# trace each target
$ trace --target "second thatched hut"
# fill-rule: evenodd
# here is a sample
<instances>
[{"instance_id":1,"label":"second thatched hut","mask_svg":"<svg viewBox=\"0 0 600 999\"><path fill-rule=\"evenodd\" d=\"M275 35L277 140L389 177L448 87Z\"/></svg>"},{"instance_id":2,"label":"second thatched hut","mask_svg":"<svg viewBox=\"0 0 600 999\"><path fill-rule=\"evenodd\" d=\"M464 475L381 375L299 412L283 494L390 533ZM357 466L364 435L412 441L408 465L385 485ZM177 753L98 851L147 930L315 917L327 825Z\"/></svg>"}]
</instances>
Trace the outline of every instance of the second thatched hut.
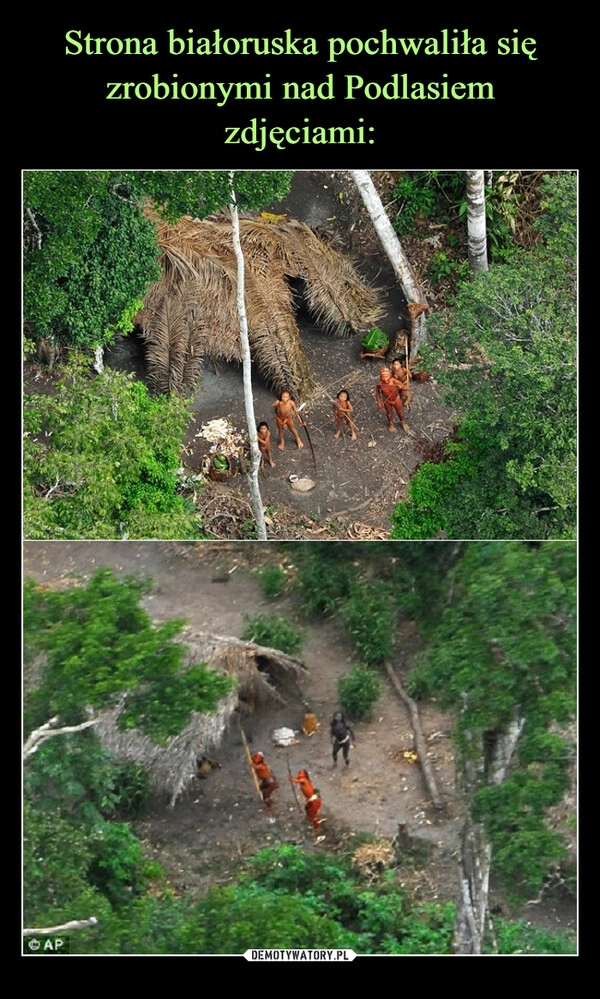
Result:
<instances>
[{"instance_id":1,"label":"second thatched hut","mask_svg":"<svg viewBox=\"0 0 600 999\"><path fill-rule=\"evenodd\" d=\"M193 713L189 723L183 731L163 744L155 742L138 729L122 730L117 726L121 708L102 711L94 728L103 745L118 759L142 764L148 773L154 794L169 801L172 806L194 779L197 758L218 748L226 731L238 713L242 715L270 702L285 704L289 698L301 699L302 684L308 675L302 663L278 650L235 638L189 631L181 635L186 644L188 664L203 662L210 667L235 679L236 688L219 703L217 710L207 714Z\"/></svg>"}]
</instances>

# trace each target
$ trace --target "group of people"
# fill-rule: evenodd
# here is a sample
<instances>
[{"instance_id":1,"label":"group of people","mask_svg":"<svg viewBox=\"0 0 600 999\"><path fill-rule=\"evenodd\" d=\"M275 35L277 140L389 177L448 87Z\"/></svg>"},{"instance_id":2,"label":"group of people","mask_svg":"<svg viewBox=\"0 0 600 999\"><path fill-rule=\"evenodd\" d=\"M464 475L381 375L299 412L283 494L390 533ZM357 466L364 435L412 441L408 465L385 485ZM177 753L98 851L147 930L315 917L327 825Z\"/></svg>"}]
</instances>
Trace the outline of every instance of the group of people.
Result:
<instances>
[{"instance_id":1,"label":"group of people","mask_svg":"<svg viewBox=\"0 0 600 999\"><path fill-rule=\"evenodd\" d=\"M283 450L285 446L284 429L286 425L295 440L298 449L304 448L293 418L298 419L301 425L305 427L305 422L302 417L300 411L288 390L284 390L272 405L275 410L275 414L278 431L278 449ZM267 460L271 468L275 466L272 456L271 447L271 433L267 422L263 421L257 427L258 444L261 455L261 468Z\"/></svg>"},{"instance_id":2,"label":"group of people","mask_svg":"<svg viewBox=\"0 0 600 999\"><path fill-rule=\"evenodd\" d=\"M317 831L324 820L318 814L322 805L322 799L319 791L315 786L309 772L302 767L294 778L290 773L289 782L298 786L305 800L304 806L306 818ZM338 756L341 750L345 764L349 765L349 753L354 737L354 733L346 721L342 712L336 712L333 717L330 728L332 745L333 767L337 765ZM272 797L275 791L279 788L279 784L266 762L262 752L257 752L251 756L251 763L257 778L260 792L267 811L272 814L274 804Z\"/></svg>"},{"instance_id":3,"label":"group of people","mask_svg":"<svg viewBox=\"0 0 600 999\"><path fill-rule=\"evenodd\" d=\"M427 372L411 372L408 367L404 367L400 359L396 357L390 366L384 365L380 368L379 379L375 387L375 395L378 411L385 410L389 432L395 432L394 411L403 430L408 431L408 427L404 417L405 410L410 410L410 379L417 381L425 381L428 377ZM301 426L306 426L300 410L288 390L284 390L272 405L275 415L278 434L278 449L283 450L285 446L284 430L287 426L299 449L304 447L294 420L298 420ZM345 425L350 431L351 440L357 440L356 426L353 419L354 408L347 390L342 388L332 402L335 425L334 439L339 439ZM257 429L258 443L261 455L261 468L267 461L271 468L274 464L271 448L271 435L268 423L264 421L259 424Z\"/></svg>"}]
</instances>

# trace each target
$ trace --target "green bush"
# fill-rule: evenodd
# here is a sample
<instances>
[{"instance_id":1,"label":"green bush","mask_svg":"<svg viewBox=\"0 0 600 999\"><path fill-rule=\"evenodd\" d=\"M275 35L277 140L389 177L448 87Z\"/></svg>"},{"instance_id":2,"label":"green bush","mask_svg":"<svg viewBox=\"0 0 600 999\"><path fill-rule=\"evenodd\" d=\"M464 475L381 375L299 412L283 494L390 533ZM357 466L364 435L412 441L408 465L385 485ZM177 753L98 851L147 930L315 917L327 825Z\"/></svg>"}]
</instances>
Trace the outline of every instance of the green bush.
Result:
<instances>
[{"instance_id":1,"label":"green bush","mask_svg":"<svg viewBox=\"0 0 600 999\"><path fill-rule=\"evenodd\" d=\"M358 720L369 717L373 706L380 695L380 682L376 672L366 666L356 666L338 679L338 697L343 710L350 718Z\"/></svg>"},{"instance_id":2,"label":"green bush","mask_svg":"<svg viewBox=\"0 0 600 999\"><path fill-rule=\"evenodd\" d=\"M418 701L425 701L434 697L436 692L436 686L435 681L431 676L427 669L427 664L425 656L421 653L417 653L414 658L413 664L411 670L406 679L406 684L409 695L414 699Z\"/></svg>"},{"instance_id":3,"label":"green bush","mask_svg":"<svg viewBox=\"0 0 600 999\"><path fill-rule=\"evenodd\" d=\"M454 902L445 903L425 903L410 911L404 925L404 933L392 953L419 955L452 955L452 938L454 925L455 909Z\"/></svg>"},{"instance_id":4,"label":"green bush","mask_svg":"<svg viewBox=\"0 0 600 999\"><path fill-rule=\"evenodd\" d=\"M306 616L314 618L329 613L334 613L339 605L352 590L354 570L343 555L339 553L339 545L348 546L347 542L340 543L336 542L311 542L310 547L303 542L309 551L298 553L298 578L303 612ZM323 550L322 544L336 547Z\"/></svg>"},{"instance_id":5,"label":"green bush","mask_svg":"<svg viewBox=\"0 0 600 999\"><path fill-rule=\"evenodd\" d=\"M426 172L412 176L404 175L398 182L394 188L392 194L397 213L393 221L393 227L397 234L401 236L413 231L416 225L418 215L429 217L434 210L437 198L435 190L432 185L432 174Z\"/></svg>"},{"instance_id":6,"label":"green bush","mask_svg":"<svg viewBox=\"0 0 600 999\"><path fill-rule=\"evenodd\" d=\"M267 597L272 597L279 596L285 588L287 580L286 574L284 570L277 566L263 566L256 570L256 574L260 580L263 593Z\"/></svg>"},{"instance_id":7,"label":"green bush","mask_svg":"<svg viewBox=\"0 0 600 999\"><path fill-rule=\"evenodd\" d=\"M339 607L339 612L352 638L361 661L368 666L381 665L391 652L393 644L393 624L395 617L391 602L390 586L382 581L371 581L356 585Z\"/></svg>"},{"instance_id":8,"label":"green bush","mask_svg":"<svg viewBox=\"0 0 600 999\"><path fill-rule=\"evenodd\" d=\"M124 819L137 819L143 814L148 804L151 792L151 786L148 772L143 765L131 761L122 764L115 768L115 779L114 791L117 801L117 814Z\"/></svg>"},{"instance_id":9,"label":"green bush","mask_svg":"<svg viewBox=\"0 0 600 999\"><path fill-rule=\"evenodd\" d=\"M569 931L553 931L533 927L521 920L513 921L498 919L494 923L498 951L500 955L513 954L577 954L577 942L574 934Z\"/></svg>"},{"instance_id":10,"label":"green bush","mask_svg":"<svg viewBox=\"0 0 600 999\"><path fill-rule=\"evenodd\" d=\"M304 632L281 616L273 615L269 616L258 615L253 617L245 616L246 624L241 636L243 640L255 642L255 643L277 649L289 655L294 656L301 650L304 640Z\"/></svg>"},{"instance_id":11,"label":"green bush","mask_svg":"<svg viewBox=\"0 0 600 999\"><path fill-rule=\"evenodd\" d=\"M113 907L128 903L134 895L140 894L146 886L143 846L126 823L108 822L99 828L91 839L91 845L94 856L88 872L89 881L108 898Z\"/></svg>"},{"instance_id":12,"label":"green bush","mask_svg":"<svg viewBox=\"0 0 600 999\"><path fill-rule=\"evenodd\" d=\"M256 886L234 885L211 889L198 901L194 911L194 918L181 928L180 939L188 953L241 954L253 947L285 948L294 947L312 948L345 946L341 927L324 913L318 913L300 896L267 892Z\"/></svg>"}]
</instances>

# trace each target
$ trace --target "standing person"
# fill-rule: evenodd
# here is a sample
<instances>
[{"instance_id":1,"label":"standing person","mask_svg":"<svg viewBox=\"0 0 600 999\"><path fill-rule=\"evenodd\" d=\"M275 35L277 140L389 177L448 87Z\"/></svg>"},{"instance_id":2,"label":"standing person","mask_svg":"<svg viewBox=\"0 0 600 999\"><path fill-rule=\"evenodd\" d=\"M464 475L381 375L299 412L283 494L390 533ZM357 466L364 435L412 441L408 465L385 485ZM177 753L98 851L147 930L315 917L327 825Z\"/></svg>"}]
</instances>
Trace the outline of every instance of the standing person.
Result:
<instances>
[{"instance_id":1,"label":"standing person","mask_svg":"<svg viewBox=\"0 0 600 999\"><path fill-rule=\"evenodd\" d=\"M393 379L401 385L400 391L403 407L410 410L409 372L403 365L399 358L395 358L392 362L390 372Z\"/></svg>"},{"instance_id":2,"label":"standing person","mask_svg":"<svg viewBox=\"0 0 600 999\"><path fill-rule=\"evenodd\" d=\"M303 427L305 425L297 406L289 391L285 390L281 392L278 400L271 405L275 412L279 438L278 449L283 450L285 446L284 437L284 429L286 425L294 437L298 448L300 449L304 446L298 434L294 420L295 415Z\"/></svg>"},{"instance_id":3,"label":"standing person","mask_svg":"<svg viewBox=\"0 0 600 999\"><path fill-rule=\"evenodd\" d=\"M395 432L395 428L393 422L393 411L395 410L398 415L402 429L408 432L408 427L404 420L401 393L401 384L393 379L389 367L382 367L380 370L380 378L376 385L375 392L378 410L380 411L385 407L388 424L388 432Z\"/></svg>"},{"instance_id":4,"label":"standing person","mask_svg":"<svg viewBox=\"0 0 600 999\"><path fill-rule=\"evenodd\" d=\"M335 440L340 438L343 424L346 422L351 430L351 439L356 441L357 437L355 430L355 426L350 416L354 409L350 401L349 395L346 390L341 390L337 395L333 408L336 425L336 431L334 435Z\"/></svg>"},{"instance_id":5,"label":"standing person","mask_svg":"<svg viewBox=\"0 0 600 999\"><path fill-rule=\"evenodd\" d=\"M271 434L267 423L263 421L264 422L259 423L257 430L257 439L261 458L259 467L264 468L265 457L269 463L270 467L275 467L275 463L273 462L271 450Z\"/></svg>"},{"instance_id":6,"label":"standing person","mask_svg":"<svg viewBox=\"0 0 600 999\"><path fill-rule=\"evenodd\" d=\"M344 760L346 765L349 765L349 751L354 740L354 733L346 721L343 713L339 711L334 713L331 725L332 753L333 757L333 765L337 766L337 758L341 748Z\"/></svg>"},{"instance_id":7,"label":"standing person","mask_svg":"<svg viewBox=\"0 0 600 999\"><path fill-rule=\"evenodd\" d=\"M251 758L251 762L259 782L259 788L262 795L263 801L268 811L271 812L273 808L273 803L270 798L279 786L277 781L272 774L264 759L262 752L257 752Z\"/></svg>"},{"instance_id":8,"label":"standing person","mask_svg":"<svg viewBox=\"0 0 600 999\"><path fill-rule=\"evenodd\" d=\"M315 789L309 774L305 769L299 770L296 778L289 776L290 782L299 785L302 793L306 800L305 811L308 820L312 822L313 828L318 829L322 821L317 816L322 804L322 800L319 791Z\"/></svg>"}]
</instances>

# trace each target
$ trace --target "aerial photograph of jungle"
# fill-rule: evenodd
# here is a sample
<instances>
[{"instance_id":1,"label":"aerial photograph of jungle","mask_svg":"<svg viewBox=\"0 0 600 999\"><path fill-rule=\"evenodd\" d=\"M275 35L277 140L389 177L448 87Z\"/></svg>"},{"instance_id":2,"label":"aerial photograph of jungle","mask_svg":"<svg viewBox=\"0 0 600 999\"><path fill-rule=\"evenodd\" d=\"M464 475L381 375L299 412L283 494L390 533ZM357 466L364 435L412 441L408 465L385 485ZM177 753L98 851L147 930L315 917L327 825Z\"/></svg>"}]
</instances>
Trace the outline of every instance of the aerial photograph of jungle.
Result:
<instances>
[{"instance_id":1,"label":"aerial photograph of jungle","mask_svg":"<svg viewBox=\"0 0 600 999\"><path fill-rule=\"evenodd\" d=\"M23 954L59 946L70 955L240 955L257 948L300 948L351 955L577 956L576 543L572 541L277 542L74 541L24 542Z\"/></svg>"},{"instance_id":2,"label":"aerial photograph of jungle","mask_svg":"<svg viewBox=\"0 0 600 999\"><path fill-rule=\"evenodd\" d=\"M22 285L22 902L19 956L192 956L352 962L378 956L579 957L577 576L578 572L578 171L438 170L24 170Z\"/></svg>"},{"instance_id":3,"label":"aerial photograph of jungle","mask_svg":"<svg viewBox=\"0 0 600 999\"><path fill-rule=\"evenodd\" d=\"M576 537L577 359L577 171L36 171L23 171L24 254L23 475L23 534L29 540L495 540L572 540Z\"/></svg>"}]
</instances>

